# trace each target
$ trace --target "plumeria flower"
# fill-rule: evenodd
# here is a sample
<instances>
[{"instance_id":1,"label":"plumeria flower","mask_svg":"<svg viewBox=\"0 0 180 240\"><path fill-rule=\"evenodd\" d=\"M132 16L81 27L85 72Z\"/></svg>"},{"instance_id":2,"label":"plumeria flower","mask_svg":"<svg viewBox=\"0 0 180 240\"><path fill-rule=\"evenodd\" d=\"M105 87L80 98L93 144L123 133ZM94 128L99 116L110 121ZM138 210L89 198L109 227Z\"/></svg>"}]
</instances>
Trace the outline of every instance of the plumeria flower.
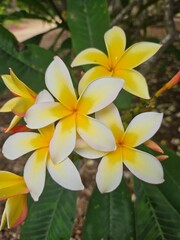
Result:
<instances>
[{"instance_id":1,"label":"plumeria flower","mask_svg":"<svg viewBox=\"0 0 180 240\"><path fill-rule=\"evenodd\" d=\"M123 164L137 177L148 183L158 184L164 182L163 175L163 169L159 161L155 157L148 153L139 150L135 148L145 142L149 139L156 133L159 128L162 121L163 114L154 112L150 112L142 113L136 116L130 123L125 131L118 111L116 107L112 104L104 109L96 113L96 118L101 121L109 127L112 131L116 140L116 150L108 153L98 152L91 148L87 145L81 140L77 141L77 145L75 151L79 154L85 157L90 159L97 158L103 156L103 157L98 167L96 178L97 185L99 189L102 193L113 191L120 183L122 178L123 170Z\"/></svg>"},{"instance_id":2,"label":"plumeria flower","mask_svg":"<svg viewBox=\"0 0 180 240\"><path fill-rule=\"evenodd\" d=\"M43 190L45 182L46 170L46 166L52 178L60 185L68 189L73 190L81 190L84 188L78 171L75 166L69 158L64 159L60 164L54 164L49 153L49 145L52 137L54 133L54 124L51 124L43 128L39 129L39 133L31 132L27 132L17 133L9 137L6 141L3 146L2 151L5 157L11 160L17 159L19 157L29 152L34 151L32 155L29 158L25 166L24 171L24 178L29 190L31 195L35 201L37 201ZM54 162L59 162L58 158ZM47 94L44 89L43 93Z\"/></svg>"},{"instance_id":3,"label":"plumeria flower","mask_svg":"<svg viewBox=\"0 0 180 240\"><path fill-rule=\"evenodd\" d=\"M16 226L24 221L27 215L28 210L27 203L27 195L29 191L25 183L24 178L13 173L5 171L0 171L0 200L5 200L7 199L5 206L5 208L3 212L1 221L0 230L1 230L6 227L11 228Z\"/></svg>"},{"instance_id":4,"label":"plumeria flower","mask_svg":"<svg viewBox=\"0 0 180 240\"><path fill-rule=\"evenodd\" d=\"M126 37L124 31L120 28L115 26L106 32L104 36L105 43L107 51L107 55L103 52L95 48L89 48L84 50L78 54L72 63L72 67L88 64L94 64L99 65L92 68L85 73L81 80L79 84L79 94L81 94L88 84L98 78L106 76L112 76L124 79L125 81L123 88L127 91L134 95L138 96L142 98L149 99L148 87L145 78L137 71L133 69L150 58L158 51L161 46L162 45L154 43L148 42L139 42L134 44L125 50L126 44Z\"/></svg>"},{"instance_id":5,"label":"plumeria flower","mask_svg":"<svg viewBox=\"0 0 180 240\"><path fill-rule=\"evenodd\" d=\"M58 120L60 120L57 124L54 134L50 143L50 154L53 162L62 161L73 151L76 141L76 131L87 144L96 149L103 151L110 151L116 149L115 141L112 132L103 124L89 115L94 113L102 109L111 103L115 99L122 87L124 81L117 78L101 78L91 83L82 93L78 99L77 99L70 75L64 63L59 57L55 57L53 62L49 66L45 75L45 79L47 88L58 101L59 102L49 102L48 99L42 103L35 104L26 113L25 119L29 128L41 128Z\"/></svg>"},{"instance_id":6,"label":"plumeria flower","mask_svg":"<svg viewBox=\"0 0 180 240\"><path fill-rule=\"evenodd\" d=\"M18 78L10 68L10 75L3 75L1 76L3 81L6 86L15 96L15 97L8 101L0 108L0 112L10 112L12 111L15 115L11 122L9 126L6 130L6 132L10 131L21 119L25 114L28 108L34 104L36 97L37 94L27 86L19 79Z\"/></svg>"}]
</instances>

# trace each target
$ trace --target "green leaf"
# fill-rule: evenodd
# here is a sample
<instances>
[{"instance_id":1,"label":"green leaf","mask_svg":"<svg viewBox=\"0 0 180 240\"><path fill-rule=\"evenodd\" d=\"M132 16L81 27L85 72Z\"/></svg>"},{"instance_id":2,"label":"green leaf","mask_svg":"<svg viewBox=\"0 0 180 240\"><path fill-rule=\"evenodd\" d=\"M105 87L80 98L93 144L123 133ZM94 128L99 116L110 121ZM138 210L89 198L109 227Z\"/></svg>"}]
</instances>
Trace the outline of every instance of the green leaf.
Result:
<instances>
[{"instance_id":1,"label":"green leaf","mask_svg":"<svg viewBox=\"0 0 180 240\"><path fill-rule=\"evenodd\" d=\"M162 193L157 186L151 185L143 182L135 178L135 193L136 197L135 206L135 215L136 235L136 239L141 240L141 239L150 240L154 239L161 240L180 240L180 216L174 207Z\"/></svg>"},{"instance_id":2,"label":"green leaf","mask_svg":"<svg viewBox=\"0 0 180 240\"><path fill-rule=\"evenodd\" d=\"M68 23L71 33L72 37L73 48L76 54L88 47L95 47L99 49L104 50L105 49L104 40L104 33L108 30L109 26L109 17L107 5L107 0L80 0L76 1L72 0L67 0Z\"/></svg>"},{"instance_id":3,"label":"green leaf","mask_svg":"<svg viewBox=\"0 0 180 240\"><path fill-rule=\"evenodd\" d=\"M157 185L159 189L165 197L169 202L176 210L180 215L180 202L179 198L180 194L180 173L179 175L180 167L180 157L172 151L165 147L161 146L161 147L164 151L164 154L169 156L169 158L162 162L162 164L164 171L164 178L165 180L163 184L161 184ZM142 150L150 153L151 154L156 156L158 154L150 150L146 147L141 147Z\"/></svg>"},{"instance_id":4,"label":"green leaf","mask_svg":"<svg viewBox=\"0 0 180 240\"><path fill-rule=\"evenodd\" d=\"M173 152L164 147L162 147L164 151L164 154L169 156L169 158L163 162L162 163L164 171L165 177L165 182L162 184L158 185L159 189L163 194L172 206L177 210L180 216L180 157Z\"/></svg>"},{"instance_id":5,"label":"green leaf","mask_svg":"<svg viewBox=\"0 0 180 240\"><path fill-rule=\"evenodd\" d=\"M93 193L92 197L91 197L87 212L83 234L83 240L98 240L102 239L106 240L108 239L115 240L119 239L124 240L128 240L133 239L133 209L131 200L130 196L130 192L125 182L122 181L119 187L114 191L110 193L104 194L100 194L96 187Z\"/></svg>"},{"instance_id":6,"label":"green leaf","mask_svg":"<svg viewBox=\"0 0 180 240\"><path fill-rule=\"evenodd\" d=\"M122 89L117 97L114 102L118 109L127 109L131 107L132 97L132 95L124 90Z\"/></svg>"},{"instance_id":7,"label":"green leaf","mask_svg":"<svg viewBox=\"0 0 180 240\"><path fill-rule=\"evenodd\" d=\"M40 198L39 202L33 202L30 206L28 216L22 228L21 235L21 240L62 240L70 239L76 211L76 201L77 193L72 191L66 190L57 185L49 176L43 193Z\"/></svg>"},{"instance_id":8,"label":"green leaf","mask_svg":"<svg viewBox=\"0 0 180 240\"><path fill-rule=\"evenodd\" d=\"M48 18L42 17L32 13L29 13L24 10L19 10L21 11L11 13L11 14L4 15L0 15L0 21L1 23L8 20L8 21L10 20L12 21L22 19L24 18L29 19L40 19L46 21L51 21Z\"/></svg>"},{"instance_id":9,"label":"green leaf","mask_svg":"<svg viewBox=\"0 0 180 240\"><path fill-rule=\"evenodd\" d=\"M19 78L24 82L30 87L36 91L39 91L45 88L44 77L45 71L47 67L53 59L53 53L40 47L36 45L31 44L27 45L19 45L14 35L10 33L7 29L0 25L0 63L1 61L0 68L0 74L9 74L8 68L11 67ZM5 89L3 82L4 81L0 81L0 88L1 90Z\"/></svg>"}]
</instances>

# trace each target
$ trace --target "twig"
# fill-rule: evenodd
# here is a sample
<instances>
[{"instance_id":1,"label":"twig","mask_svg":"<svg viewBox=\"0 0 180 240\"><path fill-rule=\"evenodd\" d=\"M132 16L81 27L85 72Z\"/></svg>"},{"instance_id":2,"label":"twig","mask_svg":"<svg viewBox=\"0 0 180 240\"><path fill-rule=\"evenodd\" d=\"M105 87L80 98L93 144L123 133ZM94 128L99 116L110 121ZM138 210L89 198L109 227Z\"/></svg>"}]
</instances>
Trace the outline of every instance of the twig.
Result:
<instances>
[{"instance_id":1,"label":"twig","mask_svg":"<svg viewBox=\"0 0 180 240\"><path fill-rule=\"evenodd\" d=\"M122 10L112 21L111 25L113 26L115 25L122 20L124 16L130 12L136 4L138 4L139 1L137 0L133 0L130 4L126 5L128 6Z\"/></svg>"},{"instance_id":2,"label":"twig","mask_svg":"<svg viewBox=\"0 0 180 240\"><path fill-rule=\"evenodd\" d=\"M161 42L162 46L156 55L154 56L140 68L140 70L143 74L147 74L147 73L159 59L164 52L173 42L178 36L178 32L176 32L176 30L174 20L173 18L174 16L173 12L174 14L173 8L174 0L165 0L165 26L168 34L163 38Z\"/></svg>"}]
</instances>

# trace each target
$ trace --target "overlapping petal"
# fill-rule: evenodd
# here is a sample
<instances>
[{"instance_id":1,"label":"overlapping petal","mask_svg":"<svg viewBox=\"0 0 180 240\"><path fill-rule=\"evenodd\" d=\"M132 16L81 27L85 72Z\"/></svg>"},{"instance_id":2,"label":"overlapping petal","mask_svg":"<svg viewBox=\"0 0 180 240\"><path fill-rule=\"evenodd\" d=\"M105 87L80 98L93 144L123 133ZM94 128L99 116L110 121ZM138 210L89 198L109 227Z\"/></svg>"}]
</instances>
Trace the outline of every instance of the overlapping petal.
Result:
<instances>
[{"instance_id":1,"label":"overlapping petal","mask_svg":"<svg viewBox=\"0 0 180 240\"><path fill-rule=\"evenodd\" d=\"M99 64L105 67L107 67L109 62L108 58L105 53L95 48L89 48L82 51L76 56L71 65L71 67L79 66L87 64Z\"/></svg>"},{"instance_id":2,"label":"overlapping petal","mask_svg":"<svg viewBox=\"0 0 180 240\"><path fill-rule=\"evenodd\" d=\"M89 84L88 86L85 90L80 97L78 101L77 106L78 111L84 114L90 114L100 110L108 105L113 102L115 98L116 98L124 83L124 81L118 78L106 77L104 77L96 80Z\"/></svg>"},{"instance_id":3,"label":"overlapping petal","mask_svg":"<svg viewBox=\"0 0 180 240\"><path fill-rule=\"evenodd\" d=\"M28 96L28 93L30 98L30 96L33 97L35 99L37 94L24 83L17 77L11 68L10 69L10 74L13 80L15 85L23 92L21 93L26 93ZM12 92L15 92L13 91L14 87L13 85ZM16 94L18 95L17 92Z\"/></svg>"},{"instance_id":4,"label":"overlapping petal","mask_svg":"<svg viewBox=\"0 0 180 240\"><path fill-rule=\"evenodd\" d=\"M33 99L25 98L19 98L19 99L16 103L12 109L12 112L15 114L20 117L23 117L28 109L34 104L34 100Z\"/></svg>"},{"instance_id":5,"label":"overlapping petal","mask_svg":"<svg viewBox=\"0 0 180 240\"><path fill-rule=\"evenodd\" d=\"M138 115L131 121L128 127L125 132L125 134L123 140L123 144L128 146L135 147L147 141L148 140L156 133L160 126L162 121L163 115L162 113L152 112L146 112Z\"/></svg>"},{"instance_id":6,"label":"overlapping petal","mask_svg":"<svg viewBox=\"0 0 180 240\"><path fill-rule=\"evenodd\" d=\"M118 149L115 151L110 153L104 157L103 158L100 163L98 167L98 169L96 177L97 186L101 193L104 193L113 191L120 183L122 178L123 170L123 166L121 154L121 150L119 149Z\"/></svg>"},{"instance_id":7,"label":"overlapping petal","mask_svg":"<svg viewBox=\"0 0 180 240\"><path fill-rule=\"evenodd\" d=\"M66 159L73 150L75 146L76 138L76 129L75 118L75 114L73 114L65 118L63 118L57 125L54 134L50 143L50 154L52 161L56 164Z\"/></svg>"},{"instance_id":8,"label":"overlapping petal","mask_svg":"<svg viewBox=\"0 0 180 240\"><path fill-rule=\"evenodd\" d=\"M109 30L105 33L104 38L108 54L109 57L111 61L112 66L110 67L115 67L122 55L125 49L126 45L126 37L124 31L120 28L115 26ZM99 64L101 64L100 61Z\"/></svg>"},{"instance_id":9,"label":"overlapping petal","mask_svg":"<svg viewBox=\"0 0 180 240\"><path fill-rule=\"evenodd\" d=\"M81 114L77 114L77 119L76 117L77 125L77 131L80 136L89 146L98 150L108 152L106 151L111 151L115 150L116 146L114 137L112 133L109 128L108 128L103 124L97 120L87 116Z\"/></svg>"},{"instance_id":10,"label":"overlapping petal","mask_svg":"<svg viewBox=\"0 0 180 240\"><path fill-rule=\"evenodd\" d=\"M136 71L131 70L149 59L151 57L158 51L161 46L160 44L148 42L140 42L135 44L131 46L125 51L126 43L126 37L124 31L120 28L115 26L109 30L105 33L104 38L107 50L107 59L109 60L105 65L104 62L106 62L98 58L93 62L93 53L95 57L97 50L92 51L91 49L84 50L81 56L81 52L76 58L72 65L73 67L85 64L93 63L101 65L89 70L85 73L80 82L78 92L79 90L80 95L85 88L86 88L89 83L100 77L106 77L108 76L119 77L123 79L128 82L122 87L127 91L137 96L142 98L149 99L149 95L147 86L146 82L144 78L141 74ZM90 54L91 61L86 61L87 58ZM76 59L80 59L79 60L76 65Z\"/></svg>"},{"instance_id":11,"label":"overlapping petal","mask_svg":"<svg viewBox=\"0 0 180 240\"><path fill-rule=\"evenodd\" d=\"M114 72L114 76L119 77L123 79L124 79L124 84L123 88L128 92L129 92L134 95L145 99L149 99L150 97L149 95L148 86L144 77L144 76L137 71L132 69L119 69L121 70L117 70Z\"/></svg>"},{"instance_id":12,"label":"overlapping petal","mask_svg":"<svg viewBox=\"0 0 180 240\"><path fill-rule=\"evenodd\" d=\"M48 144L49 143L54 133L55 126L53 125L55 124L51 124L43 128L38 129L38 130L40 133L42 138L44 138L44 142L45 140Z\"/></svg>"},{"instance_id":13,"label":"overlapping petal","mask_svg":"<svg viewBox=\"0 0 180 240\"><path fill-rule=\"evenodd\" d=\"M15 97L9 100L0 108L0 112L11 112L12 110L19 100L20 99L22 98L19 97Z\"/></svg>"},{"instance_id":14,"label":"overlapping petal","mask_svg":"<svg viewBox=\"0 0 180 240\"><path fill-rule=\"evenodd\" d=\"M27 186L31 195L34 200L34 201L38 201L39 197L41 194L43 190L45 182L46 170L46 164L47 160L48 148L44 148L36 150L32 155L31 155L26 164L24 170L24 178Z\"/></svg>"},{"instance_id":15,"label":"overlapping petal","mask_svg":"<svg viewBox=\"0 0 180 240\"><path fill-rule=\"evenodd\" d=\"M49 158L48 160L47 167L50 174L54 181L65 188L72 190L80 190L84 189L79 173L72 161L68 158L67 158L63 161L61 163L55 164Z\"/></svg>"},{"instance_id":16,"label":"overlapping petal","mask_svg":"<svg viewBox=\"0 0 180 240\"><path fill-rule=\"evenodd\" d=\"M29 152L42 147L46 147L47 146L46 142L43 142L40 134L31 132L24 132L20 133L17 133L9 137L5 142L2 148L2 152L7 159L13 160Z\"/></svg>"},{"instance_id":17,"label":"overlapping petal","mask_svg":"<svg viewBox=\"0 0 180 240\"><path fill-rule=\"evenodd\" d=\"M12 75L3 75L1 76L4 82L4 83L10 91L14 93L19 96L27 98L34 98L36 97L36 93L28 87L19 79L17 77L10 68L10 74Z\"/></svg>"},{"instance_id":18,"label":"overlapping petal","mask_svg":"<svg viewBox=\"0 0 180 240\"><path fill-rule=\"evenodd\" d=\"M22 118L18 116L14 116L9 126L6 130L6 132L10 131L21 119Z\"/></svg>"},{"instance_id":19,"label":"overlapping petal","mask_svg":"<svg viewBox=\"0 0 180 240\"><path fill-rule=\"evenodd\" d=\"M81 79L78 86L78 92L80 96L82 93L87 87L90 83L99 78L111 76L112 74L108 69L102 66L96 66L92 68L86 72L85 73Z\"/></svg>"},{"instance_id":20,"label":"overlapping petal","mask_svg":"<svg viewBox=\"0 0 180 240\"><path fill-rule=\"evenodd\" d=\"M2 218L1 223L0 230L1 230L7 225L8 228L16 227L19 224L24 221L27 215L28 208L27 207L27 196L26 194L24 195L19 195L8 199L6 203Z\"/></svg>"},{"instance_id":21,"label":"overlapping petal","mask_svg":"<svg viewBox=\"0 0 180 240\"><path fill-rule=\"evenodd\" d=\"M74 151L80 155L81 156L88 159L94 159L99 158L107 154L107 152L104 152L96 150L90 147L82 138L78 137L76 141L76 145Z\"/></svg>"},{"instance_id":22,"label":"overlapping petal","mask_svg":"<svg viewBox=\"0 0 180 240\"><path fill-rule=\"evenodd\" d=\"M148 42L138 42L129 47L125 52L119 61L118 64L117 68L124 69L129 69L134 68L138 66L142 63L149 59L151 57L158 51L161 46L160 44Z\"/></svg>"},{"instance_id":23,"label":"overlapping petal","mask_svg":"<svg viewBox=\"0 0 180 240\"><path fill-rule=\"evenodd\" d=\"M153 156L147 153L140 151L136 149L127 148L123 148L123 161L124 163L131 172L137 177L146 182L156 184L162 183L164 181L163 176L163 169L159 161Z\"/></svg>"},{"instance_id":24,"label":"overlapping petal","mask_svg":"<svg viewBox=\"0 0 180 240\"><path fill-rule=\"evenodd\" d=\"M52 96L48 91L44 89L45 90L43 90L37 95L35 103L38 104L36 103L50 102L54 102L54 100Z\"/></svg>"},{"instance_id":25,"label":"overlapping petal","mask_svg":"<svg viewBox=\"0 0 180 240\"><path fill-rule=\"evenodd\" d=\"M48 67L45 74L45 79L46 85L49 90L53 95L59 101L67 107L73 109L75 105L77 100L76 96L72 82L69 72L67 68L63 62L59 57L55 57L54 59Z\"/></svg>"},{"instance_id":26,"label":"overlapping petal","mask_svg":"<svg viewBox=\"0 0 180 240\"><path fill-rule=\"evenodd\" d=\"M27 111L25 116L25 120L27 123L27 127L29 128L36 129L44 127L66 116L72 113L60 103L56 102L48 102L46 103L42 102L44 103L39 103L34 105Z\"/></svg>"},{"instance_id":27,"label":"overlapping petal","mask_svg":"<svg viewBox=\"0 0 180 240\"><path fill-rule=\"evenodd\" d=\"M0 180L1 178L0 185L0 200L4 199L20 194L24 194L28 192L28 190L23 178L23 177L17 175L13 173L6 171L0 171Z\"/></svg>"},{"instance_id":28,"label":"overlapping petal","mask_svg":"<svg viewBox=\"0 0 180 240\"><path fill-rule=\"evenodd\" d=\"M120 142L124 133L124 128L120 117L119 112L115 105L113 103L108 106L100 111L95 113L95 115L96 119L97 119L106 125L112 132L115 138L116 142Z\"/></svg>"}]
</instances>

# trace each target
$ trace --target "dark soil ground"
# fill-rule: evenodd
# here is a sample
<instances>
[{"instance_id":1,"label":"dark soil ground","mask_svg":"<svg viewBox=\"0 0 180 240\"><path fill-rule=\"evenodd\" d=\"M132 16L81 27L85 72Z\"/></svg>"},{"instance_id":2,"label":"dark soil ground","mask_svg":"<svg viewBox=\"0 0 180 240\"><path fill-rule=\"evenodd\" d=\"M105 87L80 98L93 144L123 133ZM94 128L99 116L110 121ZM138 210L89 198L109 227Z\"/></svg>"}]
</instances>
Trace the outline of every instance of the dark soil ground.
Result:
<instances>
[{"instance_id":1,"label":"dark soil ground","mask_svg":"<svg viewBox=\"0 0 180 240\"><path fill-rule=\"evenodd\" d=\"M158 99L157 106L157 111L164 113L164 119L161 127L159 131L156 135L154 139L157 142L164 145L168 147L174 151L178 154L180 154L180 127L179 123L180 115L180 86L176 86L163 94L163 96ZM77 202L77 216L75 220L74 229L73 233L72 240L80 240L81 238L82 231L85 214L88 204L88 200L92 192L95 181L94 182L97 165L97 161L84 161L80 170L82 177L83 181L85 184L85 190L80 192ZM162 57L149 73L146 77L150 90L151 96L177 73L180 65L175 55L175 54L167 52ZM0 170L6 170L11 171L17 173L21 172L25 163L25 159L23 158L17 160L12 162L4 158L0 151ZM4 230L0 232L0 239L5 240L18 240L19 238L20 227L10 230ZM0 127L6 127L12 118L11 114L1 114L0 123ZM10 93L4 93L0 98L0 107L10 98ZM0 146L1 148L5 140L8 136L8 134L1 133L0 142ZM0 212L2 212L3 206L3 202L0 206Z\"/></svg>"}]
</instances>

